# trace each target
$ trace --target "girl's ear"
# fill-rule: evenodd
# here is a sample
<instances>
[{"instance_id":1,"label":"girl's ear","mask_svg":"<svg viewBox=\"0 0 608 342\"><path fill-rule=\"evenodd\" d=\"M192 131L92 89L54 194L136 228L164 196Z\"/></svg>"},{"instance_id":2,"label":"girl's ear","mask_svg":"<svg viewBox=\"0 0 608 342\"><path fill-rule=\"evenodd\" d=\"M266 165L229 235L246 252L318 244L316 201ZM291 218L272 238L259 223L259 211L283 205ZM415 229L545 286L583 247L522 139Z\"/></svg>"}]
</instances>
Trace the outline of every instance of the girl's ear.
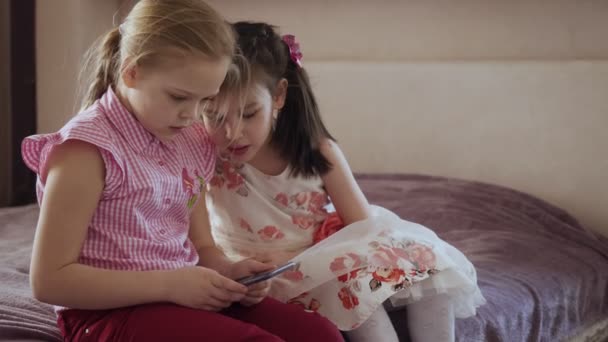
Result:
<instances>
[{"instance_id":1,"label":"girl's ear","mask_svg":"<svg viewBox=\"0 0 608 342\"><path fill-rule=\"evenodd\" d=\"M130 64L128 60L125 60L125 65L126 65L121 71L120 76L123 83L127 88L134 88L137 82L136 82L139 75L140 70L138 68L136 63L131 63Z\"/></svg>"},{"instance_id":2,"label":"girl's ear","mask_svg":"<svg viewBox=\"0 0 608 342\"><path fill-rule=\"evenodd\" d=\"M281 110L283 107L285 103L286 97L287 92L288 82L284 77L277 82L274 93L272 97L273 101L273 109L277 110Z\"/></svg>"}]
</instances>

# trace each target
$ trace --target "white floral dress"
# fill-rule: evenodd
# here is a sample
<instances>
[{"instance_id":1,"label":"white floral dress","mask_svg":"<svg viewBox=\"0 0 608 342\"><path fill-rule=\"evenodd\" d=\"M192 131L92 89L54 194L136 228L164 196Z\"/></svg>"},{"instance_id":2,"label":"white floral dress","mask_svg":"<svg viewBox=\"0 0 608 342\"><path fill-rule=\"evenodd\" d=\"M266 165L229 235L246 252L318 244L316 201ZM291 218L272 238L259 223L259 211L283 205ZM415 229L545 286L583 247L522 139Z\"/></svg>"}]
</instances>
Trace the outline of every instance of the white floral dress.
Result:
<instances>
[{"instance_id":1,"label":"white floral dress","mask_svg":"<svg viewBox=\"0 0 608 342\"><path fill-rule=\"evenodd\" d=\"M293 258L299 265L297 270L287 272L273 280L270 295L279 300L300 305L305 309L318 312L332 321L342 330L349 330L357 327L371 315L389 297L394 307L439 294L448 294L453 304L456 317L462 318L475 315L476 308L485 302L478 286L474 267L462 253L436 236L434 232L420 225L403 220L384 208L372 206L372 218L348 225L326 238L321 232L339 218L332 211L331 204L320 177L289 177L289 168L277 176L269 176L246 164L236 167L227 161L219 160L217 166L216 175L209 187L207 203L215 240L228 256L236 260L274 252L295 252L300 254Z\"/></svg>"}]
</instances>

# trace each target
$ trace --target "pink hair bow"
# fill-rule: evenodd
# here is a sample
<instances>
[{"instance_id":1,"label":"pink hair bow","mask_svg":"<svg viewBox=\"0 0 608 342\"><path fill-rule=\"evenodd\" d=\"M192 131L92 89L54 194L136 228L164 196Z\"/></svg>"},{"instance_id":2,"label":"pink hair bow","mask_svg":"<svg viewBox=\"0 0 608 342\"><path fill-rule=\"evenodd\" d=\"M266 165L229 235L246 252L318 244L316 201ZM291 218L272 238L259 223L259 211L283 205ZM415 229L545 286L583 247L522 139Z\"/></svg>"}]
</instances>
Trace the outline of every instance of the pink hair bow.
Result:
<instances>
[{"instance_id":1,"label":"pink hair bow","mask_svg":"<svg viewBox=\"0 0 608 342\"><path fill-rule=\"evenodd\" d=\"M289 48L290 56L291 60L301 68L302 66L301 60L302 60L303 55L301 51L300 50L300 46L299 44L296 40L295 36L290 34L287 34L282 36L282 41L287 44L288 48Z\"/></svg>"}]
</instances>

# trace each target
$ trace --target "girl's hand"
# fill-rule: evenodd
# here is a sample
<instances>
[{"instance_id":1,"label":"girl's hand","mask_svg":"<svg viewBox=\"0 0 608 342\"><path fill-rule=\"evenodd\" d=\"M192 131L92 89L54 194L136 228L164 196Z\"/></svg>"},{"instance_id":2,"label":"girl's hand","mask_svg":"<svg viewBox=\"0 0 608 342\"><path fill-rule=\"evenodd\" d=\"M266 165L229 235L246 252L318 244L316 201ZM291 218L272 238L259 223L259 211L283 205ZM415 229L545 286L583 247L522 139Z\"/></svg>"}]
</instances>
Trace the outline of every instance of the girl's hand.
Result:
<instances>
[{"instance_id":1,"label":"girl's hand","mask_svg":"<svg viewBox=\"0 0 608 342\"><path fill-rule=\"evenodd\" d=\"M169 272L168 291L168 299L172 302L187 307L212 311L219 311L229 306L234 302L242 300L248 292L247 287L219 274L217 271L208 268L197 266L191 266Z\"/></svg>"},{"instance_id":2,"label":"girl's hand","mask_svg":"<svg viewBox=\"0 0 608 342\"><path fill-rule=\"evenodd\" d=\"M245 306L251 306L257 304L263 300L267 296L271 286L271 279L249 286L248 289L249 290L244 298L240 300L240 303Z\"/></svg>"},{"instance_id":3,"label":"girl's hand","mask_svg":"<svg viewBox=\"0 0 608 342\"><path fill-rule=\"evenodd\" d=\"M299 254L301 252L274 252L270 253L266 252L261 252L256 254L253 258L258 261L268 264L278 265L279 266L284 264Z\"/></svg>"},{"instance_id":4,"label":"girl's hand","mask_svg":"<svg viewBox=\"0 0 608 342\"><path fill-rule=\"evenodd\" d=\"M231 276L233 279L237 279L262 272L269 271L276 267L272 264L264 263L251 259L245 259L233 264L231 270ZM249 306L259 303L266 297L269 291L271 282L268 280L249 286L246 296L239 301L242 305Z\"/></svg>"},{"instance_id":5,"label":"girl's hand","mask_svg":"<svg viewBox=\"0 0 608 342\"><path fill-rule=\"evenodd\" d=\"M271 270L276 267L274 264L261 262L253 259L249 258L233 263L230 267L230 269L228 273L230 278L235 279L243 278L244 277Z\"/></svg>"}]
</instances>

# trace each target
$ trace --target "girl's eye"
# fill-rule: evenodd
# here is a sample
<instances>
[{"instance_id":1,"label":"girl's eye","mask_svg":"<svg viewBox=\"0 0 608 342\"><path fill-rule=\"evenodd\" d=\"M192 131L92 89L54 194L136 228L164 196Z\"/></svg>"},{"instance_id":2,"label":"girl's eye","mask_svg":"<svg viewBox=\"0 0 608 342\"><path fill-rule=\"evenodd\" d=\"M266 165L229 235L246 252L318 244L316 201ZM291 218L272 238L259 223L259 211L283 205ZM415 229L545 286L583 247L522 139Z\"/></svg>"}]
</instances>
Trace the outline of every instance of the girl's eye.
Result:
<instances>
[{"instance_id":1,"label":"girl's eye","mask_svg":"<svg viewBox=\"0 0 608 342\"><path fill-rule=\"evenodd\" d=\"M249 119L255 116L256 112L254 111L255 112L245 113L243 114L243 118L248 119Z\"/></svg>"},{"instance_id":2,"label":"girl's eye","mask_svg":"<svg viewBox=\"0 0 608 342\"><path fill-rule=\"evenodd\" d=\"M181 102L187 100L187 97L173 94L169 94L172 99L178 102Z\"/></svg>"}]
</instances>

